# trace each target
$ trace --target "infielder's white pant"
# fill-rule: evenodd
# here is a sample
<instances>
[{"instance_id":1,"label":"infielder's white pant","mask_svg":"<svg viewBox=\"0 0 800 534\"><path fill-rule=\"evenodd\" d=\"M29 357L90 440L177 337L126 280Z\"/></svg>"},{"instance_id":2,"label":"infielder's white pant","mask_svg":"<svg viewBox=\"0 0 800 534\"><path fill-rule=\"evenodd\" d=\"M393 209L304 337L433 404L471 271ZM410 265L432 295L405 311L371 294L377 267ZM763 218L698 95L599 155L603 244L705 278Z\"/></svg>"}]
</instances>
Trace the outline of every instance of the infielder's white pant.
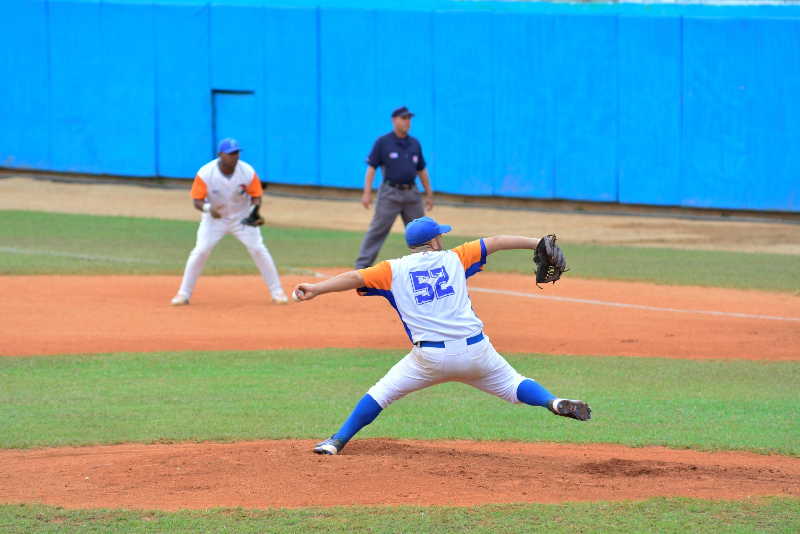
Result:
<instances>
[{"instance_id":1,"label":"infielder's white pant","mask_svg":"<svg viewBox=\"0 0 800 534\"><path fill-rule=\"evenodd\" d=\"M178 293L186 298L190 298L199 277L211 252L220 240L227 234L232 234L246 247L261 274L273 297L285 297L274 261L264 244L259 227L255 227L241 224L240 219L235 220L227 218L215 219L205 213L198 228L196 245L190 254L186 265L181 286Z\"/></svg>"},{"instance_id":2,"label":"infielder's white pant","mask_svg":"<svg viewBox=\"0 0 800 534\"><path fill-rule=\"evenodd\" d=\"M487 336L481 341L472 345L466 345L466 340L448 342L445 348L416 347L389 370L389 372L367 391L383 409L395 401L415 391L440 383L455 381L467 384L512 403L519 403L516 393L518 385L527 378L521 375L495 350Z\"/></svg>"}]
</instances>

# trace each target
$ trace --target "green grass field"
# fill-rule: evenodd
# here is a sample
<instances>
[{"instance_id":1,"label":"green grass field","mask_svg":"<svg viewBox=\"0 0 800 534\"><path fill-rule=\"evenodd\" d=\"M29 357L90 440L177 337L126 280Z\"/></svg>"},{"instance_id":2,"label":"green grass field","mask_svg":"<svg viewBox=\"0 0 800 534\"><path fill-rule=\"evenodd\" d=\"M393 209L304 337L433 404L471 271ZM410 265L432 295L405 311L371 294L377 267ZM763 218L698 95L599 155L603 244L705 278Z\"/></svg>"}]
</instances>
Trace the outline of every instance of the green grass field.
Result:
<instances>
[{"instance_id":1,"label":"green grass field","mask_svg":"<svg viewBox=\"0 0 800 534\"><path fill-rule=\"evenodd\" d=\"M182 533L302 533L309 532L332 533L456 533L471 532L484 534L543 532L550 534L599 533L617 532L695 534L750 533L780 533L793 534L800 530L800 507L795 499L772 498L740 502L710 501L670 498L638 502L501 505L488 505L470 508L436 507L373 507L288 510L251 510L235 509L175 512L102 510L78 511L35 505L0 505L0 531L10 534L27 534L32 532L65 533L151 533L155 532Z\"/></svg>"},{"instance_id":2,"label":"green grass field","mask_svg":"<svg viewBox=\"0 0 800 534\"><path fill-rule=\"evenodd\" d=\"M334 430L367 388L402 355L366 346L363 350L236 351L0 358L0 448L15 448L172 440L234 440L268 438L320 438ZM790 362L710 361L529 355L507 357L519 371L540 381L555 393L590 398L594 411L592 425L556 424L545 410L510 405L459 384L447 384L416 393L391 407L358 437L589 442L607 442L633 446L656 445L707 450L742 450L800 456L800 363ZM800 530L800 499L774 499L719 502L679 499L650 499L644 502L482 506L470 508L428 507L373 507L284 510L212 510L201 512L136 512L116 510L73 511L38 505L0 505L0 532L682 532L796 532ZM196 223L121 217L99 217L0 210L0 275L51 274L179 274L195 239ZM799 293L800 289L800 257L794 256L566 244L564 248L575 276ZM270 227L262 232L281 270L351 265L362 233ZM255 273L255 268L241 245L227 237L211 256L205 275ZM531 263L526 252L493 255L487 270L530 273ZM381 255L390 258L406 253L400 236L391 236ZM448 246L471 237L447 237Z\"/></svg>"},{"instance_id":3,"label":"green grass field","mask_svg":"<svg viewBox=\"0 0 800 534\"><path fill-rule=\"evenodd\" d=\"M181 274L189 252L194 245L197 223L138 218L59 214L0 210L0 275L43 274ZM800 256L627 247L609 247L563 243L571 270L567 276L590 278L648 281L663 284L712 286L800 293ZM280 269L350 266L357 254L363 233L329 230L267 227L262 230L267 244ZM229 235L216 248L205 269L204 274L236 274L257 272L243 246ZM512 251L492 256L486 270L528 273L533 269L530 254L524 251ZM401 236L391 235L381 253L381 258L398 257L408 252ZM447 235L445 244L451 247L478 236Z\"/></svg>"},{"instance_id":4,"label":"green grass field","mask_svg":"<svg viewBox=\"0 0 800 534\"><path fill-rule=\"evenodd\" d=\"M168 440L224 440L327 437L336 429L358 399L403 355L395 351L327 349L323 350L252 352L198 352L19 358L0 358L0 372L7 386L0 390L0 447L11 448ZM548 410L508 404L462 384L450 383L420 391L389 407L376 422L365 428L359 437L380 436L402 438L592 442L753 451L800 455L800 389L800 367L792 362L709 361L561 356L512 355L507 360L524 375L534 377L559 396L591 398L594 414L591 425L555 424Z\"/></svg>"}]
</instances>

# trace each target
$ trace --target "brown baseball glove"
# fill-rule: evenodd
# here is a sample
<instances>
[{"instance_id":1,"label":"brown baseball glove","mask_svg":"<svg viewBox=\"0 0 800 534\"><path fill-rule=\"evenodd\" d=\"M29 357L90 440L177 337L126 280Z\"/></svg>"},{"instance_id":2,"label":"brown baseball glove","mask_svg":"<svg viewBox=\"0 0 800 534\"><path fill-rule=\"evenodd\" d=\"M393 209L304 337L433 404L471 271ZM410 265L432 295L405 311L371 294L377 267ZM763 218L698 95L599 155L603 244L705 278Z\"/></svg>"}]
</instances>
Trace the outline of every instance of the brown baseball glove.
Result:
<instances>
[{"instance_id":1,"label":"brown baseball glove","mask_svg":"<svg viewBox=\"0 0 800 534\"><path fill-rule=\"evenodd\" d=\"M536 279L537 286L542 283L554 283L559 280L563 272L567 271L568 269L563 252L556 243L557 239L556 234L550 234L541 238L538 243L533 255L533 260L535 265Z\"/></svg>"},{"instance_id":2,"label":"brown baseball glove","mask_svg":"<svg viewBox=\"0 0 800 534\"><path fill-rule=\"evenodd\" d=\"M260 204L254 205L250 214L246 217L241 220L241 223L244 225L254 226L255 227L263 225L265 221L260 215L259 211L260 209Z\"/></svg>"}]
</instances>

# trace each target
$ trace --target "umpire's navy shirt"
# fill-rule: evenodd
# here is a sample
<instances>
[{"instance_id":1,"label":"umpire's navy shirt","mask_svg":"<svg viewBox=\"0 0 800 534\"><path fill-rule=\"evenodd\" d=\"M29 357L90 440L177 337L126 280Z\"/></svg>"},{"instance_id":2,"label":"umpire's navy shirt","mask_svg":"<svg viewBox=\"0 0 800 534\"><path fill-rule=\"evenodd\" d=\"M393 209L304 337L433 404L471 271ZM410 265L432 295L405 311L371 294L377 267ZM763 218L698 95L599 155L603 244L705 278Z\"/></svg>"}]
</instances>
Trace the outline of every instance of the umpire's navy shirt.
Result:
<instances>
[{"instance_id":1,"label":"umpire's navy shirt","mask_svg":"<svg viewBox=\"0 0 800 534\"><path fill-rule=\"evenodd\" d=\"M375 143L367 159L367 164L375 168L382 167L383 180L395 184L413 184L418 172L424 170L426 166L419 140L409 135L403 138L398 137L393 131L378 138Z\"/></svg>"}]
</instances>

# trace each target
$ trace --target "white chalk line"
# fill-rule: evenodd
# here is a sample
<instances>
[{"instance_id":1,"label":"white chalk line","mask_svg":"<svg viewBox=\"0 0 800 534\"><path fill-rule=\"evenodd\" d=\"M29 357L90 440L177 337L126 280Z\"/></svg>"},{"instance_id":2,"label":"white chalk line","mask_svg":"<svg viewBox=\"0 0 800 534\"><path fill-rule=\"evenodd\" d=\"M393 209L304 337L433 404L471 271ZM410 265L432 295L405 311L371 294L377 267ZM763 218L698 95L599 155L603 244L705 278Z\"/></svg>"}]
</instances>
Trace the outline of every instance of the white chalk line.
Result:
<instances>
[{"instance_id":1,"label":"white chalk line","mask_svg":"<svg viewBox=\"0 0 800 534\"><path fill-rule=\"evenodd\" d=\"M693 310L622 303L618 302L534 294L507 290L494 289L475 287L469 287L472 291L528 298L613 307L672 313L681 313L755 319L795 322L800 322L800 318L731 312L725 312L710 310ZM158 260L152 260L78 254L72 253L10 247L0 247L0 252L20 254L31 254L46 255L98 261L107 261L127 263L139 263L158 264L165 263ZM331 275L311 270L291 268L291 272L299 274L308 274L316 278L327 278Z\"/></svg>"},{"instance_id":2,"label":"white chalk line","mask_svg":"<svg viewBox=\"0 0 800 534\"><path fill-rule=\"evenodd\" d=\"M681 309L634 304L621 303L617 302L588 299L542 295L514 291L484 288L470 287L470 291L498 294L521 297L575 303L644 310L661 312L694 314L742 318L796 322L800 322L800 318L731 312L727 312L708 310L699 310Z\"/></svg>"},{"instance_id":3,"label":"white chalk line","mask_svg":"<svg viewBox=\"0 0 800 534\"><path fill-rule=\"evenodd\" d=\"M30 249L13 247L0 247L0 252L13 254L30 255L39 255L59 257L63 257L93 261L101 261L123 263L136 263L159 264L164 263L159 260L152 260L140 258L131 258L108 256L83 254L67 252L61 252L49 250Z\"/></svg>"},{"instance_id":4,"label":"white chalk line","mask_svg":"<svg viewBox=\"0 0 800 534\"><path fill-rule=\"evenodd\" d=\"M313 269L295 268L288 268L287 271L292 274L304 276L311 276L320 279L329 278L332 276L327 274L315 271Z\"/></svg>"},{"instance_id":5,"label":"white chalk line","mask_svg":"<svg viewBox=\"0 0 800 534\"><path fill-rule=\"evenodd\" d=\"M0 253L4 253L24 255L38 255L70 258L91 261L100 261L132 264L169 265L175 263L154 259L117 257L113 256L94 255L48 250L0 246ZM327 278L328 275L309 269L288 268L287 271L293 274L308 275L317 278ZM230 267L253 266L252 262L233 262L217 261L214 266L221 267Z\"/></svg>"},{"instance_id":6,"label":"white chalk line","mask_svg":"<svg viewBox=\"0 0 800 534\"><path fill-rule=\"evenodd\" d=\"M177 262L164 261L158 259L136 258L130 258L118 256L112 256L96 255L57 251L51 250L33 249L14 247L8 247L0 246L0 253L4 253L24 255L36 255L68 258L91 261L98 261L118 263L133 264L166 265L172 265ZM220 267L237 267L253 265L251 262L237 262L215 261L213 266Z\"/></svg>"},{"instance_id":7,"label":"white chalk line","mask_svg":"<svg viewBox=\"0 0 800 534\"><path fill-rule=\"evenodd\" d=\"M623 303L608 301L544 295L506 290L483 288L470 286L469 290L479 292L546 300L613 307L636 309L661 312L695 314L728 317L796 322L800 322L800 318L731 312L725 312L709 310L692 310ZM326 278L330 275L312 271L316 278Z\"/></svg>"}]
</instances>

